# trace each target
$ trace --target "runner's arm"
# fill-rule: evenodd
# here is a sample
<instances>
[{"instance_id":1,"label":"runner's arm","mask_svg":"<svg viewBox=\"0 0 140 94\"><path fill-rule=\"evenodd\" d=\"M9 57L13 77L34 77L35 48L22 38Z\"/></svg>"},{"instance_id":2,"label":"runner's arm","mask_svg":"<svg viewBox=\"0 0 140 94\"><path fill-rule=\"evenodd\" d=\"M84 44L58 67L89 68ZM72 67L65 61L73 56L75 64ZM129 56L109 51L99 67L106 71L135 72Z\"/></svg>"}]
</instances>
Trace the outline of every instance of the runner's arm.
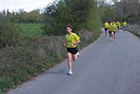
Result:
<instances>
[{"instance_id":1,"label":"runner's arm","mask_svg":"<svg viewBox=\"0 0 140 94\"><path fill-rule=\"evenodd\" d=\"M72 47L76 44L80 43L80 38L78 41L72 44L71 43L71 47Z\"/></svg>"},{"instance_id":2,"label":"runner's arm","mask_svg":"<svg viewBox=\"0 0 140 94\"><path fill-rule=\"evenodd\" d=\"M73 43L74 45L80 43L80 38L77 42Z\"/></svg>"},{"instance_id":3,"label":"runner's arm","mask_svg":"<svg viewBox=\"0 0 140 94\"><path fill-rule=\"evenodd\" d=\"M67 42L63 44L64 48L67 44Z\"/></svg>"}]
</instances>

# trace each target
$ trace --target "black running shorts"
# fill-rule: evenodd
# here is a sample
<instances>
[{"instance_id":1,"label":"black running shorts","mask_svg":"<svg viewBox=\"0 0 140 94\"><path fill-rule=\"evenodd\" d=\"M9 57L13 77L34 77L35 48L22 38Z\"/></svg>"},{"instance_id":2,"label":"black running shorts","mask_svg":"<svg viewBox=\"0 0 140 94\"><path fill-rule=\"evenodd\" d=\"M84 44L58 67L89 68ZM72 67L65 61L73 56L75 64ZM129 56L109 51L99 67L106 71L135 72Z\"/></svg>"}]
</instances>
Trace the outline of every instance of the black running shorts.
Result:
<instances>
[{"instance_id":1,"label":"black running shorts","mask_svg":"<svg viewBox=\"0 0 140 94\"><path fill-rule=\"evenodd\" d=\"M74 54L76 54L78 52L77 47L73 48L67 48L67 52Z\"/></svg>"},{"instance_id":2,"label":"black running shorts","mask_svg":"<svg viewBox=\"0 0 140 94\"><path fill-rule=\"evenodd\" d=\"M113 33L111 32L113 31L109 31L109 34Z\"/></svg>"},{"instance_id":3,"label":"black running shorts","mask_svg":"<svg viewBox=\"0 0 140 94\"><path fill-rule=\"evenodd\" d=\"M105 31L109 29L107 28L105 28Z\"/></svg>"},{"instance_id":4,"label":"black running shorts","mask_svg":"<svg viewBox=\"0 0 140 94\"><path fill-rule=\"evenodd\" d=\"M113 31L113 33L116 33L116 31Z\"/></svg>"}]
</instances>

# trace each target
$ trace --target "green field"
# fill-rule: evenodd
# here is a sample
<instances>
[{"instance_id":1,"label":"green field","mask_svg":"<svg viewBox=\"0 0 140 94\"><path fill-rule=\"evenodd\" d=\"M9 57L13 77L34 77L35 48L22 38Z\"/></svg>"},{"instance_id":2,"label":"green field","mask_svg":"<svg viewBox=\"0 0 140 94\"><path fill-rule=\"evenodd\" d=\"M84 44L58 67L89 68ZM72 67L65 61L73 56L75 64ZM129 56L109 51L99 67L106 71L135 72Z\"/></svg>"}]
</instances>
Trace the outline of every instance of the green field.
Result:
<instances>
[{"instance_id":1,"label":"green field","mask_svg":"<svg viewBox=\"0 0 140 94\"><path fill-rule=\"evenodd\" d=\"M23 37L28 36L34 36L38 35L42 36L43 30L41 28L43 24L37 23L20 23L22 24L18 24L20 25L22 30L21 33Z\"/></svg>"}]
</instances>

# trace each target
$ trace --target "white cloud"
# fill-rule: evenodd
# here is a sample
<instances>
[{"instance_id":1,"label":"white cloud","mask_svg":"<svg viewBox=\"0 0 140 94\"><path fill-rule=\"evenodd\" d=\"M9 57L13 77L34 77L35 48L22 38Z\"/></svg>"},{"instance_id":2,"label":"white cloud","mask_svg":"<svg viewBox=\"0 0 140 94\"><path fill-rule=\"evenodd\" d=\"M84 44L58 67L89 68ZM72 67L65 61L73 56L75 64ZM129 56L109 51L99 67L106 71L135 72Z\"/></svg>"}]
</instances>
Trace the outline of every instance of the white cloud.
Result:
<instances>
[{"instance_id":1,"label":"white cloud","mask_svg":"<svg viewBox=\"0 0 140 94\"><path fill-rule=\"evenodd\" d=\"M33 8L38 9L39 8L39 9L42 9L45 8L49 3L52 3L50 1L43 1L43 2L40 2L35 5L36 7ZM53 2L53 1L52 1Z\"/></svg>"},{"instance_id":2,"label":"white cloud","mask_svg":"<svg viewBox=\"0 0 140 94\"><path fill-rule=\"evenodd\" d=\"M109 3L113 0L105 0L105 2Z\"/></svg>"},{"instance_id":3,"label":"white cloud","mask_svg":"<svg viewBox=\"0 0 140 94\"><path fill-rule=\"evenodd\" d=\"M10 12L14 11L18 11L20 9L25 9L23 10L28 12L38 8L41 9L45 7L45 5L46 7L48 3L53 2L53 0L1 0L0 3L0 11L7 10L7 8Z\"/></svg>"}]
</instances>

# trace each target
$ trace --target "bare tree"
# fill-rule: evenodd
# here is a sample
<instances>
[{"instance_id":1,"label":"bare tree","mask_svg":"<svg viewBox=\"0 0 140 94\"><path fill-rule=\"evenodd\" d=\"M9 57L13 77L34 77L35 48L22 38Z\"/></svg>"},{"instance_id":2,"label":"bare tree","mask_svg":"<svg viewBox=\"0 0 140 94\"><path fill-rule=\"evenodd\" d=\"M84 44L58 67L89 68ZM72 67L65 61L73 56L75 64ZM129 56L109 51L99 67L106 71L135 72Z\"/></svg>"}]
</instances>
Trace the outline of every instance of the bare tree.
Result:
<instances>
[{"instance_id":1,"label":"bare tree","mask_svg":"<svg viewBox=\"0 0 140 94\"><path fill-rule=\"evenodd\" d=\"M119 2L115 2L114 8L115 8L116 17L119 18L123 19L124 18L132 16L137 16L139 12L139 0L122 0Z\"/></svg>"}]
</instances>

